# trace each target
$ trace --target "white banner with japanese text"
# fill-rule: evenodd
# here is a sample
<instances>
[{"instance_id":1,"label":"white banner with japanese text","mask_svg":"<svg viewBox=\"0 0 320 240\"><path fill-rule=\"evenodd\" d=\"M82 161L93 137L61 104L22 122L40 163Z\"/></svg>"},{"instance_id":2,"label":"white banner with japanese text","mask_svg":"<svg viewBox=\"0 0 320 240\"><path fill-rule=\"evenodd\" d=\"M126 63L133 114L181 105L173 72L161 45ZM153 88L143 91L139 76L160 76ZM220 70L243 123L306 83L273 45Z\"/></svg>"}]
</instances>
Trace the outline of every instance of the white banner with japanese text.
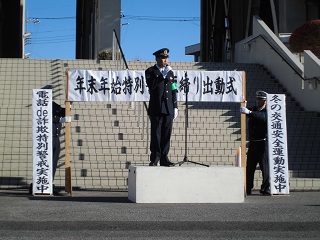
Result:
<instances>
[{"instance_id":1,"label":"white banner with japanese text","mask_svg":"<svg viewBox=\"0 0 320 240\"><path fill-rule=\"evenodd\" d=\"M38 194L53 194L52 181L52 115L52 89L33 89L33 97L32 101L33 115L33 122L32 126L33 130L33 186L32 191L33 195Z\"/></svg>"},{"instance_id":2,"label":"white banner with japanese text","mask_svg":"<svg viewBox=\"0 0 320 240\"><path fill-rule=\"evenodd\" d=\"M267 105L268 127L268 141L270 174L270 188L271 194L289 194L289 186L288 163L287 140L286 108L285 101L285 94L267 94Z\"/></svg>"},{"instance_id":3,"label":"white banner with japanese text","mask_svg":"<svg viewBox=\"0 0 320 240\"><path fill-rule=\"evenodd\" d=\"M145 79L145 71L130 70L114 71L77 70L68 70L68 101L103 101L107 102L112 101L125 101L129 102L138 101L149 101L149 94ZM175 80L178 86L178 101L185 101L186 92L188 89L188 101L221 102L243 102L242 92L243 80L241 71L206 71L184 70L174 70Z\"/></svg>"}]
</instances>

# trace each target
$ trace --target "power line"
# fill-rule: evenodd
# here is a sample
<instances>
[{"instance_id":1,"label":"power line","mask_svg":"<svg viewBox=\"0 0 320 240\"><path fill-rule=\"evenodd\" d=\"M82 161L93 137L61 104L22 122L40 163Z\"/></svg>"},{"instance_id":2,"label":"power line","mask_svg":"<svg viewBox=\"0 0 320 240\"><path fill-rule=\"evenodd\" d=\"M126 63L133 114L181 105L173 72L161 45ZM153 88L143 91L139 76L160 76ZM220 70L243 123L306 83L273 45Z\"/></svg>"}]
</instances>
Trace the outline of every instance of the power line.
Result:
<instances>
[{"instance_id":1,"label":"power line","mask_svg":"<svg viewBox=\"0 0 320 240\"><path fill-rule=\"evenodd\" d=\"M36 37L37 40L41 40L52 39L59 39L63 38L74 37L75 39L75 34L70 34L72 35L64 35L56 36L50 37L52 36L42 37Z\"/></svg>"},{"instance_id":2,"label":"power line","mask_svg":"<svg viewBox=\"0 0 320 240\"><path fill-rule=\"evenodd\" d=\"M47 44L52 44L65 43L70 42L74 43L76 41L73 39L69 40L65 40L57 41L51 41L37 42L37 41L30 43L30 45L34 45Z\"/></svg>"},{"instance_id":3,"label":"power line","mask_svg":"<svg viewBox=\"0 0 320 240\"><path fill-rule=\"evenodd\" d=\"M37 34L45 34L57 32L70 31L75 31L75 28L71 28L73 29L67 29L55 30L41 31L37 31Z\"/></svg>"},{"instance_id":4,"label":"power line","mask_svg":"<svg viewBox=\"0 0 320 240\"><path fill-rule=\"evenodd\" d=\"M127 19L135 20L148 21L167 21L184 22L189 22L200 21L200 17L165 17L147 16L141 16L127 15L123 15L120 17Z\"/></svg>"},{"instance_id":5,"label":"power line","mask_svg":"<svg viewBox=\"0 0 320 240\"><path fill-rule=\"evenodd\" d=\"M121 15L121 18L136 20L147 21L172 21L185 22L200 21L200 17L166 17L148 16L144 16L126 15ZM74 19L77 17L73 16L71 17L34 17L31 19L44 20L61 20Z\"/></svg>"},{"instance_id":6,"label":"power line","mask_svg":"<svg viewBox=\"0 0 320 240\"><path fill-rule=\"evenodd\" d=\"M50 18L46 17L48 18L42 17L44 18L39 17L35 17L31 19L46 20L65 20L70 19L74 19L77 17L73 16L75 17L54 17Z\"/></svg>"},{"instance_id":7,"label":"power line","mask_svg":"<svg viewBox=\"0 0 320 240\"><path fill-rule=\"evenodd\" d=\"M192 22L190 23L198 22L200 21L200 17L173 17L167 16L169 17L148 16L144 16L126 15L121 14L120 18L127 19L125 20L149 21L153 21L180 22ZM75 40L75 36L73 35L64 35L66 36L61 36L47 37L30 39L28 44L53 44L67 42L74 42ZM28 18L31 19L36 19L38 24L41 20L68 20L77 18L74 16L68 16L66 17L38 17ZM62 31L68 31L66 30L53 30L55 31L50 31L36 32L39 33L44 33ZM75 29L71 29L69 30L73 30Z\"/></svg>"}]
</instances>

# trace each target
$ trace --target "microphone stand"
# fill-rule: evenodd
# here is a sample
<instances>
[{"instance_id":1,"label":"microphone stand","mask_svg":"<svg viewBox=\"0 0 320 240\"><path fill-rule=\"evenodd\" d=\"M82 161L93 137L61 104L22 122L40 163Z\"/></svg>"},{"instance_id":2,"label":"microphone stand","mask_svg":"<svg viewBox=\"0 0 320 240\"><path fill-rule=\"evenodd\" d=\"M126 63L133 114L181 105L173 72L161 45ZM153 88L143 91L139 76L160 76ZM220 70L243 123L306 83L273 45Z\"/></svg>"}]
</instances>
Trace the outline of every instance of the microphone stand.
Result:
<instances>
[{"instance_id":1,"label":"microphone stand","mask_svg":"<svg viewBox=\"0 0 320 240\"><path fill-rule=\"evenodd\" d=\"M189 84L188 81L185 87L186 98L185 103L185 153L183 161L177 163L180 167L183 163L187 162L195 164L204 166L209 167L209 165L204 164L196 162L191 161L188 159L187 152L187 137L188 119L188 96L189 88Z\"/></svg>"}]
</instances>

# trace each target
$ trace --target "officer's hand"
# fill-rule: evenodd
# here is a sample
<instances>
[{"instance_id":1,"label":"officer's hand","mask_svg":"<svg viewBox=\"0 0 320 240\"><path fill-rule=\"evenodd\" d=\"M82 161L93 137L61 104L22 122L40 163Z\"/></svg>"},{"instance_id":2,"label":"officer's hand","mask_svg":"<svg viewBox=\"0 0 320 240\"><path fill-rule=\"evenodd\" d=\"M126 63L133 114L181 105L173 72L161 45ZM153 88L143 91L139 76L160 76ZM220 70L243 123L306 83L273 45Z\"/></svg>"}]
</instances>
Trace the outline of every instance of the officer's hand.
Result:
<instances>
[{"instance_id":1,"label":"officer's hand","mask_svg":"<svg viewBox=\"0 0 320 240\"><path fill-rule=\"evenodd\" d=\"M173 120L175 120L177 118L178 114L178 109L176 108L174 108L174 116Z\"/></svg>"},{"instance_id":2,"label":"officer's hand","mask_svg":"<svg viewBox=\"0 0 320 240\"><path fill-rule=\"evenodd\" d=\"M71 115L70 117L66 117L60 118L59 122L62 123L63 123L71 122Z\"/></svg>"},{"instance_id":3,"label":"officer's hand","mask_svg":"<svg viewBox=\"0 0 320 240\"><path fill-rule=\"evenodd\" d=\"M242 107L240 107L240 112L244 114L249 114L252 112L250 110L245 107L240 106Z\"/></svg>"}]
</instances>

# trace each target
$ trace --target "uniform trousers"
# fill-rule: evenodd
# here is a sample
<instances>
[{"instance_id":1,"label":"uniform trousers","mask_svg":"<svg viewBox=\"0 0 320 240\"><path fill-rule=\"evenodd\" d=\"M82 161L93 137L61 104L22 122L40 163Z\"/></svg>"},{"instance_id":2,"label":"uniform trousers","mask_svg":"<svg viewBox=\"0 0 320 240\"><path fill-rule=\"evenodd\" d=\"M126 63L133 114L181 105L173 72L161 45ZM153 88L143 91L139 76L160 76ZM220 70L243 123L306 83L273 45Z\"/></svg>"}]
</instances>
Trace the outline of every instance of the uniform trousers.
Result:
<instances>
[{"instance_id":1,"label":"uniform trousers","mask_svg":"<svg viewBox=\"0 0 320 240\"><path fill-rule=\"evenodd\" d=\"M150 149L151 153L150 157L150 161L156 163L160 160L160 164L166 164L169 160L168 155L170 148L170 141L172 130L173 120L173 116L171 115L167 115L163 114L160 116L154 116L150 115L151 129L151 134Z\"/></svg>"},{"instance_id":2,"label":"uniform trousers","mask_svg":"<svg viewBox=\"0 0 320 240\"><path fill-rule=\"evenodd\" d=\"M269 190L270 185L269 178L270 173L269 172L268 150L267 141L265 140L263 141L250 141L249 143L249 147L247 155L246 179L246 186L247 192L249 191L250 192L254 185L254 175L258 162L262 173L263 180L261 186L261 190Z\"/></svg>"},{"instance_id":3,"label":"uniform trousers","mask_svg":"<svg viewBox=\"0 0 320 240\"><path fill-rule=\"evenodd\" d=\"M53 168L52 166L53 172L52 179L54 180L55 175L57 167L60 154L61 147L60 144L60 137L59 139L62 124L58 122L59 123L53 122L53 129L52 146L53 154L52 158L52 162Z\"/></svg>"},{"instance_id":4,"label":"uniform trousers","mask_svg":"<svg viewBox=\"0 0 320 240\"><path fill-rule=\"evenodd\" d=\"M53 136L53 143L52 141L53 147L52 145L53 149L53 154L52 158L53 168L53 173L52 177L54 181L54 178L56 171L58 163L60 152L60 141L59 136L55 136L54 138Z\"/></svg>"}]
</instances>

